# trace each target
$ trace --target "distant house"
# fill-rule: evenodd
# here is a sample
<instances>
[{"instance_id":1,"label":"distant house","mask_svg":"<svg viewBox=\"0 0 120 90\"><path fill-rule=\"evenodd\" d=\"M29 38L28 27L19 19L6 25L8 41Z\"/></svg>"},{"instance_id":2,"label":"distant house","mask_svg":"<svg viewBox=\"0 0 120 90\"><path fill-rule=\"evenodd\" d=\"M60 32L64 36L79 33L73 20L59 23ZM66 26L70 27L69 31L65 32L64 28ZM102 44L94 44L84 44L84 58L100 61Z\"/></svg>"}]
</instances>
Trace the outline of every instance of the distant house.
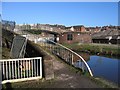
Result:
<instances>
[{"instance_id":1,"label":"distant house","mask_svg":"<svg viewBox=\"0 0 120 90\"><path fill-rule=\"evenodd\" d=\"M77 32L85 32L86 30L84 26L82 25L78 25L76 26L66 27L67 30Z\"/></svg>"},{"instance_id":2,"label":"distant house","mask_svg":"<svg viewBox=\"0 0 120 90\"><path fill-rule=\"evenodd\" d=\"M14 31L14 30L16 23L17 22L13 21L2 20L2 29L4 29Z\"/></svg>"},{"instance_id":3,"label":"distant house","mask_svg":"<svg viewBox=\"0 0 120 90\"><path fill-rule=\"evenodd\" d=\"M119 36L120 30L105 30L103 31L102 31L98 33L92 35L92 39L93 43L100 43L113 44L120 44L120 34Z\"/></svg>"},{"instance_id":4,"label":"distant house","mask_svg":"<svg viewBox=\"0 0 120 90\"><path fill-rule=\"evenodd\" d=\"M102 27L86 27L86 32L88 32L92 34L99 32L100 32L101 28Z\"/></svg>"},{"instance_id":5,"label":"distant house","mask_svg":"<svg viewBox=\"0 0 120 90\"><path fill-rule=\"evenodd\" d=\"M114 36L103 36L98 38L94 38L92 39L93 43L97 43L110 44L120 44L120 36L116 35L112 35Z\"/></svg>"},{"instance_id":6,"label":"distant house","mask_svg":"<svg viewBox=\"0 0 120 90\"><path fill-rule=\"evenodd\" d=\"M71 32L64 32L59 35L59 40L58 38L59 41L57 42L62 43L70 43L68 44L75 43L91 43L92 40L90 35L87 33L78 32L74 32L70 31Z\"/></svg>"}]
</instances>

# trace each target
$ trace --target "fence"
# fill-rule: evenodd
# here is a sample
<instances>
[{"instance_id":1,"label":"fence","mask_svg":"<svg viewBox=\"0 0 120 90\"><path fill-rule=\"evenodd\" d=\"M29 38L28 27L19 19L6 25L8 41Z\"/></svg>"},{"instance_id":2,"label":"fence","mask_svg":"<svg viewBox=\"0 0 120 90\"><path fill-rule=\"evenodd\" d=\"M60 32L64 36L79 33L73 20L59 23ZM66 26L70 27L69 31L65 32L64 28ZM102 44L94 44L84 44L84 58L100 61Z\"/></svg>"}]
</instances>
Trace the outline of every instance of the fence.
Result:
<instances>
[{"instance_id":1,"label":"fence","mask_svg":"<svg viewBox=\"0 0 120 90\"><path fill-rule=\"evenodd\" d=\"M79 68L82 69L83 72L87 72L85 71L89 72L90 75L93 76L92 72L89 66L85 60L78 54L70 49L58 43L55 43L55 42L51 40L45 39L46 40L38 41L37 43L42 46L46 49L48 50L53 54L57 56L69 64Z\"/></svg>"},{"instance_id":2,"label":"fence","mask_svg":"<svg viewBox=\"0 0 120 90\"><path fill-rule=\"evenodd\" d=\"M36 57L34 58L26 58L14 59L0 60L1 69L2 75L2 84L5 83L9 82L13 82L22 81L35 79L42 78L42 58L40 57Z\"/></svg>"}]
</instances>

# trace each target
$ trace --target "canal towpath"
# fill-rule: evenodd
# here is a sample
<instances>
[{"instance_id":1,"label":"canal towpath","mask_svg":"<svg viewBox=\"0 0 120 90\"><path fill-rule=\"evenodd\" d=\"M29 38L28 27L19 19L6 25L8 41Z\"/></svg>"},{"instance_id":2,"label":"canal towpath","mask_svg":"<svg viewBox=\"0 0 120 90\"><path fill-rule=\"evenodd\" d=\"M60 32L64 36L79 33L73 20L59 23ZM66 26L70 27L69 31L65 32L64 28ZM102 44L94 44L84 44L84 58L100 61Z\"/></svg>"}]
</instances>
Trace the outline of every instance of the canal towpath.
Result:
<instances>
[{"instance_id":1,"label":"canal towpath","mask_svg":"<svg viewBox=\"0 0 120 90\"><path fill-rule=\"evenodd\" d=\"M15 83L11 86L14 88L104 88L107 87L103 84L97 84L99 83L95 81L90 79L89 77L86 77L82 75L81 74L79 71L75 70L76 69L70 66L64 62L60 60L56 60L58 59L54 60L53 67L54 65L54 73L55 77L54 75L55 78L51 80L46 80L44 79L40 80L28 81Z\"/></svg>"}]
</instances>

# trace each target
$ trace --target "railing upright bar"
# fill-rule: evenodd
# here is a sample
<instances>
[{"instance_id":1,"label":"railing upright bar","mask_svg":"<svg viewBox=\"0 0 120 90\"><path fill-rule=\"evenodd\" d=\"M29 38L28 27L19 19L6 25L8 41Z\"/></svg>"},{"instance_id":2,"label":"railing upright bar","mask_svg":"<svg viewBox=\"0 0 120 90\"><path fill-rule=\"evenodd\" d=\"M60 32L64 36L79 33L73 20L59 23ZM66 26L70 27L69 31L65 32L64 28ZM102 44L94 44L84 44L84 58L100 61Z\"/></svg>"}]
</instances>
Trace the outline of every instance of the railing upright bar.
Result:
<instances>
[{"instance_id":1,"label":"railing upright bar","mask_svg":"<svg viewBox=\"0 0 120 90\"><path fill-rule=\"evenodd\" d=\"M8 75L7 64L7 60L6 62L6 79L8 79Z\"/></svg>"},{"instance_id":2,"label":"railing upright bar","mask_svg":"<svg viewBox=\"0 0 120 90\"><path fill-rule=\"evenodd\" d=\"M24 66L23 61L20 62L22 62L21 67L22 74L22 78L24 78L24 75L23 64Z\"/></svg>"},{"instance_id":3,"label":"railing upright bar","mask_svg":"<svg viewBox=\"0 0 120 90\"><path fill-rule=\"evenodd\" d=\"M12 77L14 80L14 71L13 62L15 61L12 61Z\"/></svg>"},{"instance_id":4,"label":"railing upright bar","mask_svg":"<svg viewBox=\"0 0 120 90\"><path fill-rule=\"evenodd\" d=\"M65 59L65 52L64 54L65 50L63 47L63 59Z\"/></svg>"},{"instance_id":5,"label":"railing upright bar","mask_svg":"<svg viewBox=\"0 0 120 90\"><path fill-rule=\"evenodd\" d=\"M17 75L19 79L20 77L20 71L19 73L20 64L19 63L20 61L18 59L17 63L18 61L18 70L17 74L19 75Z\"/></svg>"},{"instance_id":6,"label":"railing upright bar","mask_svg":"<svg viewBox=\"0 0 120 90\"><path fill-rule=\"evenodd\" d=\"M82 70L84 73L84 62L82 65Z\"/></svg>"},{"instance_id":7,"label":"railing upright bar","mask_svg":"<svg viewBox=\"0 0 120 90\"><path fill-rule=\"evenodd\" d=\"M33 64L33 60L35 59L32 59L32 65L31 63L32 67L32 78L33 76L33 69L34 71Z\"/></svg>"},{"instance_id":8,"label":"railing upright bar","mask_svg":"<svg viewBox=\"0 0 120 90\"><path fill-rule=\"evenodd\" d=\"M30 68L30 59L29 61L29 78L30 76L31 71Z\"/></svg>"},{"instance_id":9,"label":"railing upright bar","mask_svg":"<svg viewBox=\"0 0 120 90\"><path fill-rule=\"evenodd\" d=\"M25 66L26 78L27 76L27 60L25 60Z\"/></svg>"},{"instance_id":10,"label":"railing upright bar","mask_svg":"<svg viewBox=\"0 0 120 90\"><path fill-rule=\"evenodd\" d=\"M16 77L16 60L15 62L15 79Z\"/></svg>"},{"instance_id":11,"label":"railing upright bar","mask_svg":"<svg viewBox=\"0 0 120 90\"><path fill-rule=\"evenodd\" d=\"M11 80L11 71L10 68L11 70L10 64L10 60L9 62L9 77Z\"/></svg>"},{"instance_id":12,"label":"railing upright bar","mask_svg":"<svg viewBox=\"0 0 120 90\"><path fill-rule=\"evenodd\" d=\"M68 51L69 52L68 57L68 62L70 65L70 52Z\"/></svg>"},{"instance_id":13,"label":"railing upright bar","mask_svg":"<svg viewBox=\"0 0 120 90\"><path fill-rule=\"evenodd\" d=\"M74 56L72 52L72 65L74 65Z\"/></svg>"},{"instance_id":14,"label":"railing upright bar","mask_svg":"<svg viewBox=\"0 0 120 90\"><path fill-rule=\"evenodd\" d=\"M0 64L4 67L2 68L3 70L3 78L4 80L5 72L4 66L4 62L3 60L3 64Z\"/></svg>"},{"instance_id":15,"label":"railing upright bar","mask_svg":"<svg viewBox=\"0 0 120 90\"><path fill-rule=\"evenodd\" d=\"M34 62L34 73L36 77L36 66L35 68L36 64L35 66L35 59Z\"/></svg>"},{"instance_id":16,"label":"railing upright bar","mask_svg":"<svg viewBox=\"0 0 120 90\"><path fill-rule=\"evenodd\" d=\"M70 53L70 65L72 65L72 61L71 52Z\"/></svg>"},{"instance_id":17,"label":"railing upright bar","mask_svg":"<svg viewBox=\"0 0 120 90\"><path fill-rule=\"evenodd\" d=\"M22 72L21 68L22 64L20 60L19 65L19 67L18 67L20 70L20 78L22 78Z\"/></svg>"},{"instance_id":18,"label":"railing upright bar","mask_svg":"<svg viewBox=\"0 0 120 90\"><path fill-rule=\"evenodd\" d=\"M29 75L29 64L28 60L26 60L27 62L26 61L27 67L27 78Z\"/></svg>"},{"instance_id":19,"label":"railing upright bar","mask_svg":"<svg viewBox=\"0 0 120 90\"><path fill-rule=\"evenodd\" d=\"M24 61L24 79L26 75L26 61Z\"/></svg>"},{"instance_id":20,"label":"railing upright bar","mask_svg":"<svg viewBox=\"0 0 120 90\"><path fill-rule=\"evenodd\" d=\"M25 78L25 61L23 61L23 71L22 69L23 73L23 78Z\"/></svg>"},{"instance_id":21,"label":"railing upright bar","mask_svg":"<svg viewBox=\"0 0 120 90\"><path fill-rule=\"evenodd\" d=\"M38 63L39 65L38 60L40 59L37 59L37 77L38 75Z\"/></svg>"},{"instance_id":22,"label":"railing upright bar","mask_svg":"<svg viewBox=\"0 0 120 90\"><path fill-rule=\"evenodd\" d=\"M40 75L42 78L42 59L40 57Z\"/></svg>"}]
</instances>

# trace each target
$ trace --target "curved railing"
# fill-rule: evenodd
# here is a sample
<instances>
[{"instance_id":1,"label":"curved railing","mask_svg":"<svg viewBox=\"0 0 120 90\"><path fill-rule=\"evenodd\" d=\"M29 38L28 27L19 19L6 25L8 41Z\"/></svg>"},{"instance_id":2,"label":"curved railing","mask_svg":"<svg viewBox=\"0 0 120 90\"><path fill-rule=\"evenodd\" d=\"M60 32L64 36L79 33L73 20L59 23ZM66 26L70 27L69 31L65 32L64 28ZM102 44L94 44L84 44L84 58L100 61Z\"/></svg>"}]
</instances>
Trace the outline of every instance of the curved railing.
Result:
<instances>
[{"instance_id":1,"label":"curved railing","mask_svg":"<svg viewBox=\"0 0 120 90\"><path fill-rule=\"evenodd\" d=\"M49 50L49 51L57 56L66 62L71 65L73 65L82 69L83 72L88 71L91 77L92 75L93 77L93 74L89 66L85 60L84 61L83 57L78 54L70 49L62 45L51 40L45 39L41 40L43 41L37 41L38 44L45 47L45 49Z\"/></svg>"}]
</instances>

